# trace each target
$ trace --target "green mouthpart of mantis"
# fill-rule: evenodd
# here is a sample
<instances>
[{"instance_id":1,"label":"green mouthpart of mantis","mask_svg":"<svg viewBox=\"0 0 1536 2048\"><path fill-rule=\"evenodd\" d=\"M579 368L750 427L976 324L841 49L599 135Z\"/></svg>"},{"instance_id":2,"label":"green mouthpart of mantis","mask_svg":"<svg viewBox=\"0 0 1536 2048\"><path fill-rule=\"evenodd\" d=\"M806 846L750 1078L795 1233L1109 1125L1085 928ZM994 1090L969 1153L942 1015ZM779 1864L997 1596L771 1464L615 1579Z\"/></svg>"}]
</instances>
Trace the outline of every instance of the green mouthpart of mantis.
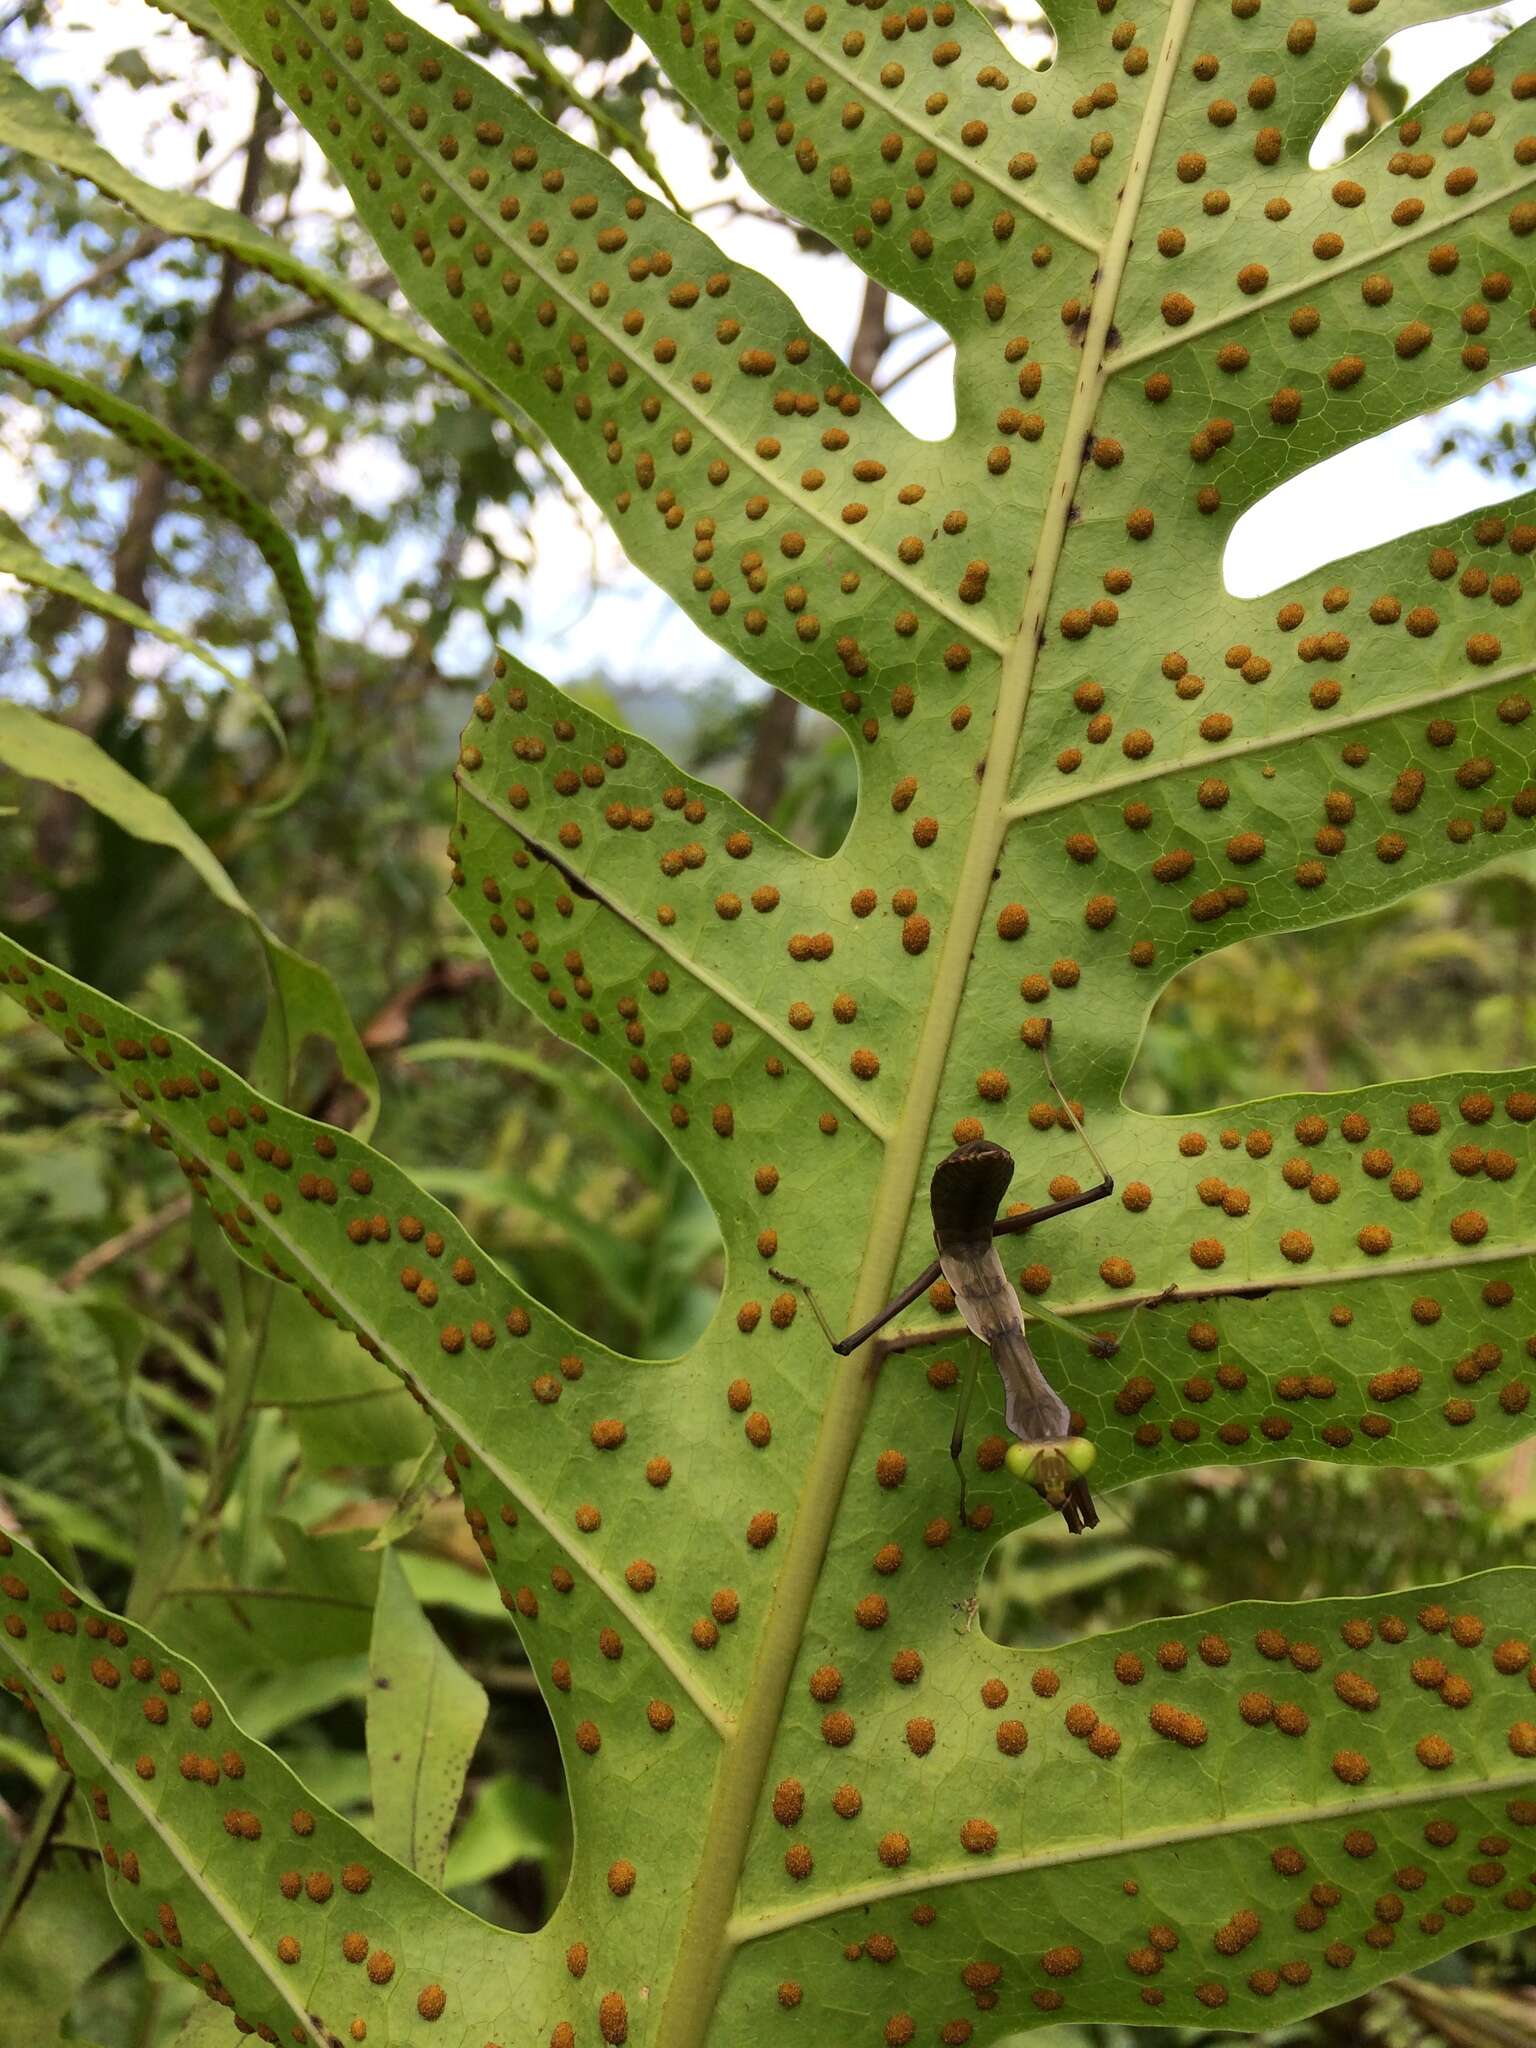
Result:
<instances>
[{"instance_id":1,"label":"green mouthpart of mantis","mask_svg":"<svg viewBox=\"0 0 1536 2048\"><path fill-rule=\"evenodd\" d=\"M1031 1485L1055 1506L1055 1495L1064 1492L1072 1480L1084 1477L1093 1467L1097 1454L1096 1447L1086 1438L1075 1437L1047 1444L1016 1442L1006 1452L1005 1463L1012 1476Z\"/></svg>"}]
</instances>

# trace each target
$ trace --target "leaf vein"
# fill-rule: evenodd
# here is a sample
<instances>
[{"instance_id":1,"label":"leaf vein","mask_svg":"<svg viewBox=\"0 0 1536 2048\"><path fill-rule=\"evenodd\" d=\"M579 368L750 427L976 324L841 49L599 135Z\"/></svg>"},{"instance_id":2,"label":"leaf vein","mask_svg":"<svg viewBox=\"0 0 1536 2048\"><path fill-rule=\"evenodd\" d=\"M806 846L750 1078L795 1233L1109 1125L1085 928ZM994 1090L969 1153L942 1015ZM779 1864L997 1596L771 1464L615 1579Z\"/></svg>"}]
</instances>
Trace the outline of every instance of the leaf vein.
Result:
<instances>
[{"instance_id":1,"label":"leaf vein","mask_svg":"<svg viewBox=\"0 0 1536 2048\"><path fill-rule=\"evenodd\" d=\"M1456 1785L1429 1783L1375 1796L1289 1806L1202 1823L1098 1838L1059 1849L1011 1857L995 1857L849 1889L773 1913L737 1916L729 1925L729 1939L738 1947L836 1914L867 1910L899 1897L1044 1870L1054 1870L1134 1853L1301 1825L1309 1826L1420 1806L1443 1804L1450 1795L1490 1797L1519 1792L1536 1783L1536 1771L1518 1771Z\"/></svg>"},{"instance_id":2,"label":"leaf vein","mask_svg":"<svg viewBox=\"0 0 1536 2048\"><path fill-rule=\"evenodd\" d=\"M1532 189L1536 179L1522 178L1491 192L1484 192L1477 201L1422 224L1391 242L1377 245L1349 258L1328 263L1326 275L1320 278L1309 274L1265 294L1257 303L1244 302L1231 306L1227 312L1203 321L1192 321L1130 351L1116 360L1114 375L1118 376L1173 347L1179 347L1272 310L1275 306L1393 256L1432 236L1442 236L1489 210Z\"/></svg>"},{"instance_id":3,"label":"leaf vein","mask_svg":"<svg viewBox=\"0 0 1536 2048\"><path fill-rule=\"evenodd\" d=\"M1316 741L1320 735L1316 726L1299 725L1210 747L1199 753L1161 762L1154 767L1123 771L1089 786L1062 787L1048 796L1017 800L1005 813L1011 822L1085 804L1098 798L1221 762ZM1484 671L1453 684L1437 684L1398 699L1362 708L1328 724L1328 735L1453 702L1470 694L1527 680L1536 674L1536 660Z\"/></svg>"}]
</instances>

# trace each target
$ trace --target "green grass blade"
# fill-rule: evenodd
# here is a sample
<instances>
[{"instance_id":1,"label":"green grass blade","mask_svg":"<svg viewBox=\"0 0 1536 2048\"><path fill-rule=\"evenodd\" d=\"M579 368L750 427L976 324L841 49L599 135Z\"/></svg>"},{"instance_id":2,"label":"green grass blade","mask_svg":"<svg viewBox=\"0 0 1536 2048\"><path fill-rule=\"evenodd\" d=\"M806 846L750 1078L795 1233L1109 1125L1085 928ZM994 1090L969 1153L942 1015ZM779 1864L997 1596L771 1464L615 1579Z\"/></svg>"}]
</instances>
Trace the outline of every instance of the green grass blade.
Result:
<instances>
[{"instance_id":1,"label":"green grass blade","mask_svg":"<svg viewBox=\"0 0 1536 2048\"><path fill-rule=\"evenodd\" d=\"M179 480L199 492L219 514L231 520L256 546L274 576L294 634L300 665L310 691L310 738L296 778L277 805L269 805L261 815L271 816L295 802L318 774L327 745L329 708L319 657L316 606L293 544L275 516L218 464L140 408L39 357L0 342L0 366L32 387L90 415L115 435L166 465Z\"/></svg>"},{"instance_id":2,"label":"green grass blade","mask_svg":"<svg viewBox=\"0 0 1536 2048\"><path fill-rule=\"evenodd\" d=\"M367 1729L375 1834L382 1848L434 1885L442 1884L449 1836L463 1794L466 1775L489 1708L485 1690L460 1667L420 1609L394 1551L387 1548L381 1562L371 1650Z\"/></svg>"},{"instance_id":3,"label":"green grass blade","mask_svg":"<svg viewBox=\"0 0 1536 2048\"><path fill-rule=\"evenodd\" d=\"M525 416L462 361L372 295L339 276L298 259L283 242L241 214L196 194L162 190L122 165L76 121L68 120L8 62L0 59L0 143L85 179L151 226L211 246L325 304L381 342L425 364L512 428L520 440L529 440ZM210 9L170 8L207 35L223 42L226 33Z\"/></svg>"},{"instance_id":4,"label":"green grass blade","mask_svg":"<svg viewBox=\"0 0 1536 2048\"><path fill-rule=\"evenodd\" d=\"M0 760L19 773L73 793L134 837L171 848L184 859L218 901L246 921L260 947L272 992L258 1060L269 1083L283 1095L296 1077L300 1053L308 1037L320 1037L332 1045L342 1074L364 1098L359 1126L366 1136L378 1114L379 1087L372 1063L335 984L326 970L282 942L266 927L211 850L167 800L138 781L84 734L24 705L0 704Z\"/></svg>"}]
</instances>

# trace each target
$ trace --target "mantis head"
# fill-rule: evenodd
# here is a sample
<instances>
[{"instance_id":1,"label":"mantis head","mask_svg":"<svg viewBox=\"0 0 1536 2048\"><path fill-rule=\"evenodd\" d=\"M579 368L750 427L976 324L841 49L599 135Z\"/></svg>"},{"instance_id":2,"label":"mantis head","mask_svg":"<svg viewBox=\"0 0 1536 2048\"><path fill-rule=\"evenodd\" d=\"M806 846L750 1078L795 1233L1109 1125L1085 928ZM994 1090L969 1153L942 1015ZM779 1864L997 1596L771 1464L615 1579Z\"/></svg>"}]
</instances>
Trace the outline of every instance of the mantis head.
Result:
<instances>
[{"instance_id":1,"label":"mantis head","mask_svg":"<svg viewBox=\"0 0 1536 2048\"><path fill-rule=\"evenodd\" d=\"M1096 1447L1085 1438L1074 1437L1048 1443L1016 1442L1009 1447L1004 1462L1014 1477L1030 1485L1054 1509L1062 1508L1074 1483L1086 1476L1096 1462Z\"/></svg>"}]
</instances>

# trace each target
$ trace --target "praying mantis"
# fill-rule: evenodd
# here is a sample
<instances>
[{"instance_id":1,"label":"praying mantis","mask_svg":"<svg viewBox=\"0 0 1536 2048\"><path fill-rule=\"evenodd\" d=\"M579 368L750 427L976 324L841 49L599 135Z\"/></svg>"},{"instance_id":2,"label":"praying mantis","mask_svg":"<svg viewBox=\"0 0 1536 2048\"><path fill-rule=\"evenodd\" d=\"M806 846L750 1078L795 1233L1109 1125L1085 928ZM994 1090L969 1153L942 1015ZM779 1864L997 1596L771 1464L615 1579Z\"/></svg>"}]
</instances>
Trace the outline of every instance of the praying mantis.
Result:
<instances>
[{"instance_id":1,"label":"praying mantis","mask_svg":"<svg viewBox=\"0 0 1536 2048\"><path fill-rule=\"evenodd\" d=\"M1014 1440L1006 1454L1006 1468L1060 1512L1073 1535L1097 1526L1099 1518L1085 1479L1097 1455L1091 1442L1073 1433L1070 1409L1047 1381L1031 1351L1018 1297L998 1254L994 1241L1104 1199L1113 1192L1114 1180L1054 1076L1044 1043L1039 1049L1048 1081L1101 1176L1095 1185L1044 1205L1000 1218L997 1213L1014 1173L1014 1159L1002 1145L983 1137L965 1142L936 1164L929 1189L937 1257L867 1322L841 1339L835 1337L809 1286L792 1276L770 1268L774 1278L803 1292L833 1350L842 1357L852 1355L941 1278L948 1281L966 1328L987 1347L1005 1389L1005 1423ZM959 1479L961 1521L966 1516L966 1481L961 1458L967 1417L976 1386L977 1356L972 1350L961 1374L949 1452ZM891 1354L951 1341L952 1327L901 1332L877 1343L873 1371ZM1107 1356L1105 1340L1089 1338L1090 1347Z\"/></svg>"}]
</instances>

